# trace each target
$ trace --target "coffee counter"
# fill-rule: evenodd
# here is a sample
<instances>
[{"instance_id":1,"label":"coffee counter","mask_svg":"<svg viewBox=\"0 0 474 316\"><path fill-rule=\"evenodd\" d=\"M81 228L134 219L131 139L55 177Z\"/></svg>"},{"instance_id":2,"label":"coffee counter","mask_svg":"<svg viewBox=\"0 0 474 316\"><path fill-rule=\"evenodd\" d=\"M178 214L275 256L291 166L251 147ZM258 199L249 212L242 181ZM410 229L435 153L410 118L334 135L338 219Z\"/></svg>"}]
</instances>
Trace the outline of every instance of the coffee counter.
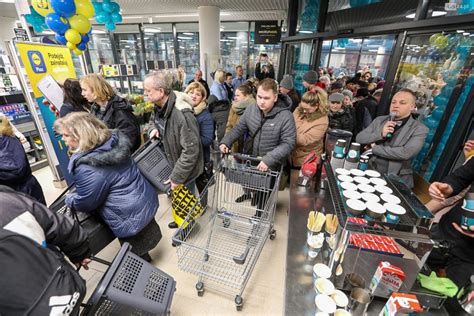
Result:
<instances>
[{"instance_id":1,"label":"coffee counter","mask_svg":"<svg viewBox=\"0 0 474 316\"><path fill-rule=\"evenodd\" d=\"M298 171L292 170L290 177L290 191L288 238L286 270L285 297L285 315L309 315L313 316L315 313L315 298L316 294L313 285L313 267L315 263L322 262L326 264L329 259L328 250L323 247L316 259L312 259L308 258L306 245L307 239L307 230L306 230L308 214L310 210L324 210L326 214L330 214L334 212L329 190L323 188L316 191L316 185L314 181L307 187L302 187L297 185L298 175ZM386 302L386 299L381 299L375 297L368 310L367 315L378 315ZM448 315L444 310L435 310L431 309L426 315Z\"/></svg>"}]
</instances>

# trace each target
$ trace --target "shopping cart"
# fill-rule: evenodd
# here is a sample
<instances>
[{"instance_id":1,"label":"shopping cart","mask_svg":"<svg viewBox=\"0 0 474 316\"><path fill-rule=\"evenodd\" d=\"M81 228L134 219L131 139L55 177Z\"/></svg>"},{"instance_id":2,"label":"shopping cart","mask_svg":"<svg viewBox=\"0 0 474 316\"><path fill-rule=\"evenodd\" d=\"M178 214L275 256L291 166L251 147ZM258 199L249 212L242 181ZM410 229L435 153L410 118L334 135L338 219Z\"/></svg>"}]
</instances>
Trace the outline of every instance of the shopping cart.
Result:
<instances>
[{"instance_id":1,"label":"shopping cart","mask_svg":"<svg viewBox=\"0 0 474 316\"><path fill-rule=\"evenodd\" d=\"M255 166L259 160L243 155L230 155L223 159L214 175L214 184L207 186L200 196L207 196L208 200L203 215L196 219L192 217L192 210L173 237L173 242L177 245L178 265L180 269L198 275L198 280L196 287L199 296L203 295L205 286L235 296L236 307L239 312L243 306L242 294L267 238L274 239L277 234L273 228L280 173L276 171L260 172ZM245 193L252 196L250 200L240 203L234 201Z\"/></svg>"},{"instance_id":2,"label":"shopping cart","mask_svg":"<svg viewBox=\"0 0 474 316\"><path fill-rule=\"evenodd\" d=\"M176 283L172 277L131 252L131 247L128 243L124 243L112 263L96 258L92 259L110 266L95 289L87 303L81 305L84 307L81 315L111 315L115 316L128 315L166 315L170 314L170 309L173 296L175 291Z\"/></svg>"}]
</instances>

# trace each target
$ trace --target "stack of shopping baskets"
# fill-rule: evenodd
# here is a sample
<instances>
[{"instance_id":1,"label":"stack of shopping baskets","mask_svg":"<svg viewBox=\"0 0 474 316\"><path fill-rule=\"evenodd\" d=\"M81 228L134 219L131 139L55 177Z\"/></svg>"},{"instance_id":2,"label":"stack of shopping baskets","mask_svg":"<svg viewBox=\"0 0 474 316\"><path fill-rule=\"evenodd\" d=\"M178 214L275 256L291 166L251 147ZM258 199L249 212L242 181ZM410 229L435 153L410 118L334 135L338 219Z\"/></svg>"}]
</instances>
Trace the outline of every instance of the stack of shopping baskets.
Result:
<instances>
[{"instance_id":1,"label":"stack of shopping baskets","mask_svg":"<svg viewBox=\"0 0 474 316\"><path fill-rule=\"evenodd\" d=\"M224 292L235 296L236 308L240 311L243 306L242 294L267 238L274 239L276 233L273 228L280 172L274 171L261 172L254 167L259 162L254 158L241 155L230 155L223 159L214 175L213 185L206 187L200 196L207 197L207 203L201 203L205 208L203 215L196 219L192 217L192 211L173 237L173 242L177 245L178 265L180 269L198 275L198 280L196 287L199 296L203 295L205 287ZM244 194L252 198L242 203L235 203L236 199Z\"/></svg>"}]
</instances>

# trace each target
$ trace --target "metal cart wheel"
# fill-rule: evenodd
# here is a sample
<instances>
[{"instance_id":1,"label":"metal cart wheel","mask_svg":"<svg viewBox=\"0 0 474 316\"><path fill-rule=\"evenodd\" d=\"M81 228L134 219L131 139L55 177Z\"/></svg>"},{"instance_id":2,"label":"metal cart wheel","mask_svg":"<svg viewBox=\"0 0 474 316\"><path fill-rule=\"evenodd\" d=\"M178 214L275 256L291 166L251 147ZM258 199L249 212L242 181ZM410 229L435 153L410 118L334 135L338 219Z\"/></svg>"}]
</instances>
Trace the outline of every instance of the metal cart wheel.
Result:
<instances>
[{"instance_id":1,"label":"metal cart wheel","mask_svg":"<svg viewBox=\"0 0 474 316\"><path fill-rule=\"evenodd\" d=\"M200 281L196 284L195 288L196 287L197 292L198 296L202 297L204 293L204 286L203 282L200 282Z\"/></svg>"},{"instance_id":2,"label":"metal cart wheel","mask_svg":"<svg viewBox=\"0 0 474 316\"><path fill-rule=\"evenodd\" d=\"M236 304L236 307L237 311L241 311L243 307L243 299L240 295L236 295L235 300L234 300Z\"/></svg>"},{"instance_id":3,"label":"metal cart wheel","mask_svg":"<svg viewBox=\"0 0 474 316\"><path fill-rule=\"evenodd\" d=\"M270 233L270 239L273 240L276 238L276 231L277 230L273 229L272 230Z\"/></svg>"}]
</instances>

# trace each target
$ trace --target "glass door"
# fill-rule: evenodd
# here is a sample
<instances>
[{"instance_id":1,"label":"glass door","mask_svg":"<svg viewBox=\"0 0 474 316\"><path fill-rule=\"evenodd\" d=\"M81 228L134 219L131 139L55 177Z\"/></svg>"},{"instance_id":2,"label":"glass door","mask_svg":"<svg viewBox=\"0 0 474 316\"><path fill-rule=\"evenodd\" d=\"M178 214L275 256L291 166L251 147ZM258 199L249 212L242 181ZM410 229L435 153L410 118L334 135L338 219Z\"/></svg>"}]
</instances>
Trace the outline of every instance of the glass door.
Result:
<instances>
[{"instance_id":1,"label":"glass door","mask_svg":"<svg viewBox=\"0 0 474 316\"><path fill-rule=\"evenodd\" d=\"M302 79L304 74L311 69L311 64L313 49L313 44L312 40L307 42L293 43L287 43L285 66L285 75L288 74L293 77L295 90L302 94L305 92Z\"/></svg>"},{"instance_id":2,"label":"glass door","mask_svg":"<svg viewBox=\"0 0 474 316\"><path fill-rule=\"evenodd\" d=\"M462 118L460 114L466 107L470 106L467 100L474 81L472 72L474 45L473 30L465 30L431 34L411 35L407 39L395 79L394 92L402 88L409 88L417 94L417 111L420 119L430 130L422 149L413 162L414 169L422 175L426 181L433 181L432 176L438 166L448 159L443 153L453 132L458 132L468 127L460 123Z\"/></svg>"}]
</instances>

